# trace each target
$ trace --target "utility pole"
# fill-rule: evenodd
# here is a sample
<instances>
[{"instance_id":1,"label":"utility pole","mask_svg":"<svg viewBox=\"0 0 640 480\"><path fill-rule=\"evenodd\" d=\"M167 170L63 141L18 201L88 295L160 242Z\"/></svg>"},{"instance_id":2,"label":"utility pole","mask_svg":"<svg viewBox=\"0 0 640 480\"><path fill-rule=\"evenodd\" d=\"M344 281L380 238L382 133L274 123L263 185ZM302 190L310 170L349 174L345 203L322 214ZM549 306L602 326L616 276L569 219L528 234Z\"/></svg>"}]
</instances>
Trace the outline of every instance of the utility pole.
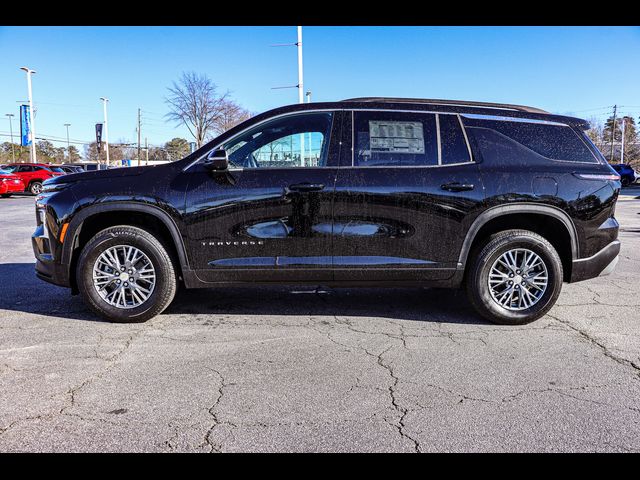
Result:
<instances>
[{"instance_id":1,"label":"utility pole","mask_svg":"<svg viewBox=\"0 0 640 480\"><path fill-rule=\"evenodd\" d=\"M110 162L109 155L109 151L108 128L107 105L109 99L105 97L100 97L100 98L103 102L104 119L105 139L106 159L106 163L108 166Z\"/></svg>"},{"instance_id":2,"label":"utility pole","mask_svg":"<svg viewBox=\"0 0 640 480\"><path fill-rule=\"evenodd\" d=\"M35 117L33 105L32 88L31 75L37 72L27 67L21 67L20 69L26 72L27 76L28 91L29 105L29 111L31 126L30 132L31 148L31 162L36 164L37 160L36 156L35 133Z\"/></svg>"},{"instance_id":3,"label":"utility pole","mask_svg":"<svg viewBox=\"0 0 640 480\"><path fill-rule=\"evenodd\" d=\"M71 157L70 145L69 136L69 126L72 124L66 123L63 125L66 127L67 135L67 146L68 158L70 164L72 162Z\"/></svg>"},{"instance_id":4,"label":"utility pole","mask_svg":"<svg viewBox=\"0 0 640 480\"><path fill-rule=\"evenodd\" d=\"M12 124L12 117L14 117L14 114L9 113L5 115L9 118L10 130L11 145L12 155L12 162L15 162L15 148L13 139Z\"/></svg>"},{"instance_id":5,"label":"utility pole","mask_svg":"<svg viewBox=\"0 0 640 480\"><path fill-rule=\"evenodd\" d=\"M620 164L624 163L624 152L625 132L625 118L624 115L621 119L622 123L622 127L621 128L622 132L621 149L621 157Z\"/></svg>"},{"instance_id":6,"label":"utility pole","mask_svg":"<svg viewBox=\"0 0 640 480\"><path fill-rule=\"evenodd\" d=\"M145 156L146 154L145 166L148 165L148 156L149 152L148 147L148 141L146 136L145 138Z\"/></svg>"},{"instance_id":7,"label":"utility pole","mask_svg":"<svg viewBox=\"0 0 640 480\"><path fill-rule=\"evenodd\" d=\"M614 139L615 135L616 123L617 105L614 105L613 110L613 120L611 138L610 160L608 160L612 163L613 163L614 153Z\"/></svg>"},{"instance_id":8,"label":"utility pole","mask_svg":"<svg viewBox=\"0 0 640 480\"><path fill-rule=\"evenodd\" d=\"M142 165L141 164L141 110L142 109L138 108L138 124L137 131L138 141L137 154L138 166Z\"/></svg>"}]
</instances>

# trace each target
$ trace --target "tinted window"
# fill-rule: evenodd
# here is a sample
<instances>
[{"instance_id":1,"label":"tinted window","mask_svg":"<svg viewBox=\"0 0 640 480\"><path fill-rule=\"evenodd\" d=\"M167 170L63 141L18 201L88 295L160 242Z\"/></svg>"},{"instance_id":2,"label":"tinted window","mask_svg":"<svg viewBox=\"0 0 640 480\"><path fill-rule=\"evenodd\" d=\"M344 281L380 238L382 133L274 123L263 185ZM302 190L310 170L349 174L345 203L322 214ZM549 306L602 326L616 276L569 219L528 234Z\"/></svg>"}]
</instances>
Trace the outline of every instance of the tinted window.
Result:
<instances>
[{"instance_id":1,"label":"tinted window","mask_svg":"<svg viewBox=\"0 0 640 480\"><path fill-rule=\"evenodd\" d=\"M441 141L441 161L443 165L449 164L462 163L471 161L470 155L458 115L438 115Z\"/></svg>"},{"instance_id":2,"label":"tinted window","mask_svg":"<svg viewBox=\"0 0 640 480\"><path fill-rule=\"evenodd\" d=\"M32 166L26 165L22 165L17 168L18 173L19 172L30 172L34 170Z\"/></svg>"},{"instance_id":3,"label":"tinted window","mask_svg":"<svg viewBox=\"0 0 640 480\"><path fill-rule=\"evenodd\" d=\"M400 112L354 112L354 166L421 166L438 164L438 157L435 114L416 114Z\"/></svg>"},{"instance_id":4,"label":"tinted window","mask_svg":"<svg viewBox=\"0 0 640 480\"><path fill-rule=\"evenodd\" d=\"M258 126L236 137L224 145L228 155L230 163L234 166L249 168L281 168L326 166L328 143L331 126L332 114L327 112L315 113L297 114L277 119Z\"/></svg>"},{"instance_id":5,"label":"tinted window","mask_svg":"<svg viewBox=\"0 0 640 480\"><path fill-rule=\"evenodd\" d=\"M567 161L596 163L596 159L586 145L572 129L567 126L511 121L482 120L475 125L494 130L508 137L542 156L550 159Z\"/></svg>"}]
</instances>

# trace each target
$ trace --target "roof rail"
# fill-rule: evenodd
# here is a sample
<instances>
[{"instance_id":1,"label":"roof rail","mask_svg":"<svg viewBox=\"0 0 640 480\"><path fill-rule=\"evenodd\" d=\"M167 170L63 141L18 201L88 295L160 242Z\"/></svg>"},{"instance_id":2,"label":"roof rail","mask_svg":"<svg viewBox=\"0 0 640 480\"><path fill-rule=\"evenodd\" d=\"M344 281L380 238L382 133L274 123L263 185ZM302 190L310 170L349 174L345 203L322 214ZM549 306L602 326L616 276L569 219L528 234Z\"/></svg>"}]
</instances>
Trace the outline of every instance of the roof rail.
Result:
<instances>
[{"instance_id":1,"label":"roof rail","mask_svg":"<svg viewBox=\"0 0 640 480\"><path fill-rule=\"evenodd\" d=\"M399 103L429 104L434 105L462 106L471 107L478 107L520 111L524 112L548 114L549 112L534 107L518 105L486 102L468 101L433 99L405 98L381 97L358 97L341 100L345 102L376 102Z\"/></svg>"}]
</instances>

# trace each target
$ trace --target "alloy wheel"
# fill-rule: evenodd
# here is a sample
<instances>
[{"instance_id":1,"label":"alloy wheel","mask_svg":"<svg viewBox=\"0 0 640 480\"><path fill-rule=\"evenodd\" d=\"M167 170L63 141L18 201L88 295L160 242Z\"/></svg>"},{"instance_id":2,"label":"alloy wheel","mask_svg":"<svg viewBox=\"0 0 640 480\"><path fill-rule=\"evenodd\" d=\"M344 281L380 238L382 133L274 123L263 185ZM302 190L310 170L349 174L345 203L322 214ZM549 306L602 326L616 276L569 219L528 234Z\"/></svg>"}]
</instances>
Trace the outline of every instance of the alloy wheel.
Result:
<instances>
[{"instance_id":1,"label":"alloy wheel","mask_svg":"<svg viewBox=\"0 0 640 480\"><path fill-rule=\"evenodd\" d=\"M96 259L93 269L93 286L103 300L114 307L125 309L138 307L148 300L154 289L156 282L156 271L149 257L138 248L128 245L117 245L106 250Z\"/></svg>"},{"instance_id":2,"label":"alloy wheel","mask_svg":"<svg viewBox=\"0 0 640 480\"><path fill-rule=\"evenodd\" d=\"M540 256L531 250L522 248L516 248L504 252L493 264L490 270L488 279L489 289L493 300L499 305L507 310L518 311L527 309L538 303L544 294L548 286L549 276L546 264Z\"/></svg>"}]
</instances>

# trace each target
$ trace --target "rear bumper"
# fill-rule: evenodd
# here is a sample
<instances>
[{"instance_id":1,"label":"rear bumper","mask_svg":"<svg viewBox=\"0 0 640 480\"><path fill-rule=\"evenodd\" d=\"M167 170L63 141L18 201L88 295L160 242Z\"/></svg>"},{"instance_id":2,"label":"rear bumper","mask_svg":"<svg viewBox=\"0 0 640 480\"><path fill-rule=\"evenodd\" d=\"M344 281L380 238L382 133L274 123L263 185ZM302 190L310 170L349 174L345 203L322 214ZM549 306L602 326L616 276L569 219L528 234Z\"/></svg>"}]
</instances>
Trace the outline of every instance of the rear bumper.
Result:
<instances>
[{"instance_id":1,"label":"rear bumper","mask_svg":"<svg viewBox=\"0 0 640 480\"><path fill-rule=\"evenodd\" d=\"M607 245L594 255L588 258L573 260L572 265L572 269L570 282L572 283L592 278L603 275L608 275L614 270L619 258L620 246L620 240L615 240Z\"/></svg>"},{"instance_id":2,"label":"rear bumper","mask_svg":"<svg viewBox=\"0 0 640 480\"><path fill-rule=\"evenodd\" d=\"M23 192L26 188L22 182L15 183L17 182L9 181L11 182L0 182L0 194L13 193Z\"/></svg>"}]
</instances>

